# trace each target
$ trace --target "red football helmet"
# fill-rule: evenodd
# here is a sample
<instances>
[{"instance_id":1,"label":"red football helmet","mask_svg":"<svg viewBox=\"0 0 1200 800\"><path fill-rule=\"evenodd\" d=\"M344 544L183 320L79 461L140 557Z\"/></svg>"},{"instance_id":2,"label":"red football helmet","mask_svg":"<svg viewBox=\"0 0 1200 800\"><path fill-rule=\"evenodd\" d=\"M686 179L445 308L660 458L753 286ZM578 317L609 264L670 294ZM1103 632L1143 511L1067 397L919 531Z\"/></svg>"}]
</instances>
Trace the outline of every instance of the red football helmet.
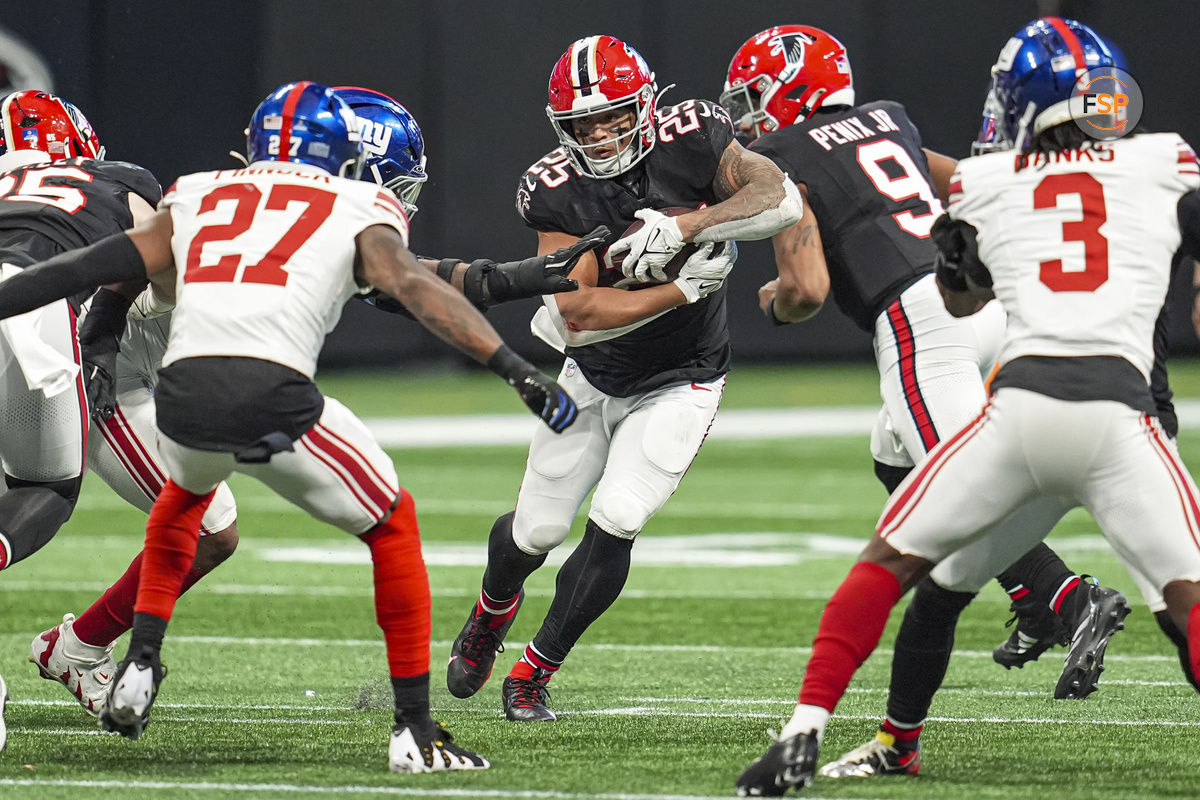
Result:
<instances>
[{"instance_id":1,"label":"red football helmet","mask_svg":"<svg viewBox=\"0 0 1200 800\"><path fill-rule=\"evenodd\" d=\"M50 93L37 90L24 90L9 94L0 100L0 131L3 135L0 144L0 155L21 150L39 151L48 154L55 161L76 157L103 158L104 151L93 129L81 112L72 104Z\"/></svg>"},{"instance_id":2,"label":"red football helmet","mask_svg":"<svg viewBox=\"0 0 1200 800\"><path fill-rule=\"evenodd\" d=\"M549 80L547 113L562 145L575 167L589 177L605 179L625 172L647 155L655 144L655 112L657 89L653 74L640 54L627 44L611 36L599 35L581 39L572 44L554 66ZM610 148L613 141L581 144L576 138L571 121L604 112L624 109L634 111L636 119L633 127L616 138L617 154L600 157L593 152L597 147Z\"/></svg>"},{"instance_id":3,"label":"red football helmet","mask_svg":"<svg viewBox=\"0 0 1200 800\"><path fill-rule=\"evenodd\" d=\"M796 25L772 27L756 35L742 45L732 58L720 102L731 113L736 125L746 125L752 138L808 118L821 106L854 105L854 94L851 70L845 48L835 37L815 27Z\"/></svg>"}]
</instances>

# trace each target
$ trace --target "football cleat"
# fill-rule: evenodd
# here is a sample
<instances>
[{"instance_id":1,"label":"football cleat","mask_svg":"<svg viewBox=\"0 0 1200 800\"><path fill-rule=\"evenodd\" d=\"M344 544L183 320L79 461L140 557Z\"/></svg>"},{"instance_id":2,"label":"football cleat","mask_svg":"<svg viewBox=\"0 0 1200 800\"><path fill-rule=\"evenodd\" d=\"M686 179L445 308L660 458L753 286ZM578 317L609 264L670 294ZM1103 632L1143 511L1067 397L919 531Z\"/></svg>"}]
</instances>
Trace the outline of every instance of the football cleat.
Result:
<instances>
[{"instance_id":1,"label":"football cleat","mask_svg":"<svg viewBox=\"0 0 1200 800\"><path fill-rule=\"evenodd\" d=\"M1105 669L1103 661L1106 649L1111 638L1118 631L1124 629L1124 619L1131 611L1125 596L1118 591L1092 583L1085 585L1089 594L1087 605L1074 626L1063 670L1054 691L1054 699L1082 699L1097 689L1100 673Z\"/></svg>"},{"instance_id":2,"label":"football cleat","mask_svg":"<svg viewBox=\"0 0 1200 800\"><path fill-rule=\"evenodd\" d=\"M548 683L552 674L542 669L535 669L530 679L515 678L510 675L505 678L502 685L502 695L506 719L512 721L556 721L556 715L547 705L550 699Z\"/></svg>"},{"instance_id":3,"label":"football cleat","mask_svg":"<svg viewBox=\"0 0 1200 800\"><path fill-rule=\"evenodd\" d=\"M754 761L743 771L737 780L736 789L738 796L782 796L790 787L803 788L811 785L814 777L818 752L817 731L813 730L784 739L777 739L768 749L765 754Z\"/></svg>"},{"instance_id":4,"label":"football cleat","mask_svg":"<svg viewBox=\"0 0 1200 800\"><path fill-rule=\"evenodd\" d=\"M391 772L418 773L457 770L488 769L491 763L480 755L462 748L455 744L451 735L439 724L430 719L420 724L410 723L393 728L389 746L389 767Z\"/></svg>"},{"instance_id":5,"label":"football cleat","mask_svg":"<svg viewBox=\"0 0 1200 800\"><path fill-rule=\"evenodd\" d=\"M1059 617L1043 604L1037 603L1030 605L1017 601L1012 604L1011 609L1014 615L1005 625L1015 627L1010 637L993 651L993 660L1007 669L1023 667L1028 662L1037 660L1042 653L1054 646L1068 644L1070 640L1067 628Z\"/></svg>"},{"instance_id":6,"label":"football cleat","mask_svg":"<svg viewBox=\"0 0 1200 800\"><path fill-rule=\"evenodd\" d=\"M0 751L3 751L7 745L7 734L6 715L7 705L9 701L9 694L5 683L2 676L0 676Z\"/></svg>"},{"instance_id":7,"label":"football cleat","mask_svg":"<svg viewBox=\"0 0 1200 800\"><path fill-rule=\"evenodd\" d=\"M112 677L117 665L111 654L114 645L105 647L83 643L73 631L74 614L66 614L60 624L36 636L31 644L29 659L38 669L43 678L63 684L89 714L97 716L104 704Z\"/></svg>"},{"instance_id":8,"label":"football cleat","mask_svg":"<svg viewBox=\"0 0 1200 800\"><path fill-rule=\"evenodd\" d=\"M917 775L920 769L920 751L919 746L906 750L895 747L895 740L890 734L880 731L870 741L859 747L846 753L836 760L827 764L818 771L821 776L833 778L866 777L881 775Z\"/></svg>"},{"instance_id":9,"label":"football cleat","mask_svg":"<svg viewBox=\"0 0 1200 800\"><path fill-rule=\"evenodd\" d=\"M461 699L469 698L479 691L489 678L497 655L503 651L503 640L514 621L524 597L523 589L517 597L516 604L507 621L495 628L489 626L494 617L488 613L478 613L478 603L473 607L466 623L453 643L447 669L447 686L452 695Z\"/></svg>"},{"instance_id":10,"label":"football cleat","mask_svg":"<svg viewBox=\"0 0 1200 800\"><path fill-rule=\"evenodd\" d=\"M106 700L99 714L99 723L102 730L119 733L129 739L137 740L149 722L150 710L156 698L160 684L167 671L156 653L146 649L137 657L128 656L118 665Z\"/></svg>"}]
</instances>

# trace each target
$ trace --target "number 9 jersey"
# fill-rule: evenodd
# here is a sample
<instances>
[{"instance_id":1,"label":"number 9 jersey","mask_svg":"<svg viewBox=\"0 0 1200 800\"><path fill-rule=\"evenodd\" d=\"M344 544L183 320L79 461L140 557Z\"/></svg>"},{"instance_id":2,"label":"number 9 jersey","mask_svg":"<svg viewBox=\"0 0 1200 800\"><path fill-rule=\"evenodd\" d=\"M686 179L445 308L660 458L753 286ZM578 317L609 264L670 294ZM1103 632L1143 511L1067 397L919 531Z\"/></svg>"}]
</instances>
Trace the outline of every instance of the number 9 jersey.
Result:
<instances>
[{"instance_id":1,"label":"number 9 jersey","mask_svg":"<svg viewBox=\"0 0 1200 800\"><path fill-rule=\"evenodd\" d=\"M990 153L962 160L951 183L949 215L976 228L980 259L992 275L994 292L1009 317L1001 363L1007 363L1020 356L1121 356L1148 378L1154 361L1152 334L1168 288L1172 256L1182 243L1176 208L1184 193L1200 188L1200 172L1193 150L1175 133L1139 134L1074 150L1018 155L1011 152Z\"/></svg>"},{"instance_id":2,"label":"number 9 jersey","mask_svg":"<svg viewBox=\"0 0 1200 800\"><path fill-rule=\"evenodd\" d=\"M184 175L168 192L159 206L170 211L173 224L172 249L177 270L177 304L163 367L185 358L211 356L249 357L283 364L312 379L325 335L338 323L345 300L370 288L357 285L354 274L357 233L377 223L395 228L407 245L409 222L396 197L372 183L337 177L316 167L286 162L256 162L243 169Z\"/></svg>"},{"instance_id":3,"label":"number 9 jersey","mask_svg":"<svg viewBox=\"0 0 1200 800\"><path fill-rule=\"evenodd\" d=\"M919 134L900 103L879 101L825 112L755 139L748 148L772 159L794 182L805 185L820 229L834 299L840 309L862 329L873 334L877 317L903 290L921 276L932 271L936 249L928 234L942 207L932 187Z\"/></svg>"}]
</instances>

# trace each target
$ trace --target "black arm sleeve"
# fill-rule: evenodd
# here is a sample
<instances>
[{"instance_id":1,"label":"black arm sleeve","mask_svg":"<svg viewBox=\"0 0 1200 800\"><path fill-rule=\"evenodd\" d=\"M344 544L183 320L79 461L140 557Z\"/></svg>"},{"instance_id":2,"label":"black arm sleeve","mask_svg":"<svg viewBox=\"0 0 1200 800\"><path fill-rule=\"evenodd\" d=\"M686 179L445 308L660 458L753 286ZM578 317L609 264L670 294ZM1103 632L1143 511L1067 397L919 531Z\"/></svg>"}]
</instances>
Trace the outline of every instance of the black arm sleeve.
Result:
<instances>
[{"instance_id":1,"label":"black arm sleeve","mask_svg":"<svg viewBox=\"0 0 1200 800\"><path fill-rule=\"evenodd\" d=\"M1177 211L1182 240L1180 249L1185 254L1196 259L1200 259L1200 191L1193 191L1184 195L1180 200L1177 206Z\"/></svg>"},{"instance_id":2,"label":"black arm sleeve","mask_svg":"<svg viewBox=\"0 0 1200 800\"><path fill-rule=\"evenodd\" d=\"M147 277L144 263L137 248L126 234L120 233L106 238L90 246L63 253L25 270L0 284L0 319L24 313L82 291L94 289L105 284Z\"/></svg>"},{"instance_id":3,"label":"black arm sleeve","mask_svg":"<svg viewBox=\"0 0 1200 800\"><path fill-rule=\"evenodd\" d=\"M119 342L126 328L127 313L134 299L121 293L101 288L93 297L87 314L79 328L78 336L81 347L86 347L105 340Z\"/></svg>"}]
</instances>

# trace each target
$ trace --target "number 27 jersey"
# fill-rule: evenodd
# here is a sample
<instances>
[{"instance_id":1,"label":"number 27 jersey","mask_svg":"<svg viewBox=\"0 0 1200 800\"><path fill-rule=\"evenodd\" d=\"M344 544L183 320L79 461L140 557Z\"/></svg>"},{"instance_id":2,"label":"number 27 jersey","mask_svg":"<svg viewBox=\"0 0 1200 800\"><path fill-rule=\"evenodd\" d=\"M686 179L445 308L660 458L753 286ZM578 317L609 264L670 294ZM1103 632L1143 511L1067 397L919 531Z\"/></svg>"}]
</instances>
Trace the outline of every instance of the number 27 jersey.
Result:
<instances>
[{"instance_id":1,"label":"number 27 jersey","mask_svg":"<svg viewBox=\"0 0 1200 800\"><path fill-rule=\"evenodd\" d=\"M184 175L168 192L159 206L170 210L173 224L172 249L177 270L177 303L163 366L185 358L212 356L249 357L280 363L312 378L325 336L338 323L345 300L366 289L355 282L356 235L372 225L381 224L395 228L407 244L408 220L395 197L375 184L337 177L312 166L283 162L257 162L244 169Z\"/></svg>"}]
</instances>

